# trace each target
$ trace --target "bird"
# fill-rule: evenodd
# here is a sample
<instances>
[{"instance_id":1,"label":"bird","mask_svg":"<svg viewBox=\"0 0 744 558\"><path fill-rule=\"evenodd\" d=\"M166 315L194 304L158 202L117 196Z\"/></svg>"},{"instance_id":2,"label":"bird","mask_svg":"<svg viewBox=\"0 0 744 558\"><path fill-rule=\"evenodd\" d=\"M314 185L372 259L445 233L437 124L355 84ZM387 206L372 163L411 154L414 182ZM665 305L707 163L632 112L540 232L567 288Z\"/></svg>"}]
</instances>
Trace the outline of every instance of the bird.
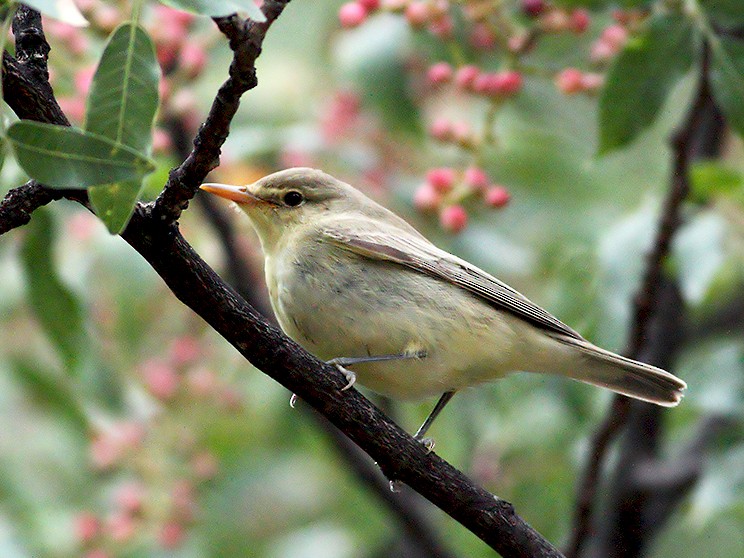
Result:
<instances>
[{"instance_id":1,"label":"bird","mask_svg":"<svg viewBox=\"0 0 744 558\"><path fill-rule=\"evenodd\" d=\"M438 403L414 436L421 441L434 420L456 392L521 371L557 375L605 388L629 397L667 407L679 404L687 384L667 371L600 348L510 286L480 268L435 246L411 225L352 186L318 169L299 167L276 172L244 186L204 182L201 189L236 203L249 219L257 233L265 259L265 276L272 308L283 331L315 356L336 365L348 378L347 388L356 381L380 395L407 400L439 396Z\"/></svg>"}]
</instances>

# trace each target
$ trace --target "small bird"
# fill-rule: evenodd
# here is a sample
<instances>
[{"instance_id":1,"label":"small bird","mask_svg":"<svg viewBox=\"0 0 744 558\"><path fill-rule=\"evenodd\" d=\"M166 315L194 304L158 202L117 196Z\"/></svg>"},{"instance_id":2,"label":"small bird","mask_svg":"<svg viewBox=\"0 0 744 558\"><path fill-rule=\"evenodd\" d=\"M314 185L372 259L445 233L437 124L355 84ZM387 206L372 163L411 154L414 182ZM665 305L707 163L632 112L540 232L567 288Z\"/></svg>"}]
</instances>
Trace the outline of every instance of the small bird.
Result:
<instances>
[{"instance_id":1,"label":"small bird","mask_svg":"<svg viewBox=\"0 0 744 558\"><path fill-rule=\"evenodd\" d=\"M234 202L247 214L258 235L265 257L265 274L272 307L284 332L318 357L336 364L352 384L354 380L378 393L406 400L441 395L439 402L415 436L419 440L456 391L520 371L561 375L644 401L670 407L679 404L686 382L663 370L599 348L508 285L470 263L436 247L400 217L363 195L355 188L317 169L294 168L272 174L244 187L205 182L200 188Z\"/></svg>"}]
</instances>

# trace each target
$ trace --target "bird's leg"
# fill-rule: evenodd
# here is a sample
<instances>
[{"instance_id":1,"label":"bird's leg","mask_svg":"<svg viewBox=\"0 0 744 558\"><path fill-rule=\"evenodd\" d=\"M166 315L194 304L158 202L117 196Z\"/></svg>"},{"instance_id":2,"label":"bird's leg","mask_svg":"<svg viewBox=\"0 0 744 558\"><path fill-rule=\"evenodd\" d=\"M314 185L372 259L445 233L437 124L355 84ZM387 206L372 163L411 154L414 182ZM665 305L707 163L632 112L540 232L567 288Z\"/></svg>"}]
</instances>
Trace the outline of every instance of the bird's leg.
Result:
<instances>
[{"instance_id":1,"label":"bird's leg","mask_svg":"<svg viewBox=\"0 0 744 558\"><path fill-rule=\"evenodd\" d=\"M435 443L433 439L424 437L433 422L451 399L456 392L453 390L444 393L437 402L435 406L424 422L414 435L414 438L423 444L430 453L434 449Z\"/></svg>"},{"instance_id":2,"label":"bird's leg","mask_svg":"<svg viewBox=\"0 0 744 558\"><path fill-rule=\"evenodd\" d=\"M380 355L361 357L336 357L326 362L335 366L346 377L348 384L341 390L344 391L353 386L356 381L356 374L345 367L352 366L356 364L394 360L416 359L426 357L426 351L418 351L411 353L404 353L388 355Z\"/></svg>"},{"instance_id":3,"label":"bird's leg","mask_svg":"<svg viewBox=\"0 0 744 558\"><path fill-rule=\"evenodd\" d=\"M425 358L428 354L423 350L412 352L406 352L398 354L369 356L361 357L338 357L328 360L327 363L333 365L344 375L348 382L346 386L340 390L345 391L352 387L356 381L356 374L345 367L352 366L356 364L374 362ZM290 402L290 406L294 408L298 398L295 393L291 395Z\"/></svg>"}]
</instances>

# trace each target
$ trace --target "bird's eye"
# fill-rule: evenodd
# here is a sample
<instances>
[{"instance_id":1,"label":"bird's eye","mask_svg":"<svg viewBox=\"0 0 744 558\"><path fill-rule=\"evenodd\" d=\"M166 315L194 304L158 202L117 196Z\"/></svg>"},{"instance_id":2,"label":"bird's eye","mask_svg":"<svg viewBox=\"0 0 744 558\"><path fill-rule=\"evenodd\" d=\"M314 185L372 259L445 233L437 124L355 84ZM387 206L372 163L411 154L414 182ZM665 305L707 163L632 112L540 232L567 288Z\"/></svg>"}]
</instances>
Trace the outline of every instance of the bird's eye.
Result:
<instances>
[{"instance_id":1,"label":"bird's eye","mask_svg":"<svg viewBox=\"0 0 744 558\"><path fill-rule=\"evenodd\" d=\"M300 192L296 191L289 191L284 195L283 199L284 203L288 206L293 207L297 206L304 201L304 197Z\"/></svg>"}]
</instances>

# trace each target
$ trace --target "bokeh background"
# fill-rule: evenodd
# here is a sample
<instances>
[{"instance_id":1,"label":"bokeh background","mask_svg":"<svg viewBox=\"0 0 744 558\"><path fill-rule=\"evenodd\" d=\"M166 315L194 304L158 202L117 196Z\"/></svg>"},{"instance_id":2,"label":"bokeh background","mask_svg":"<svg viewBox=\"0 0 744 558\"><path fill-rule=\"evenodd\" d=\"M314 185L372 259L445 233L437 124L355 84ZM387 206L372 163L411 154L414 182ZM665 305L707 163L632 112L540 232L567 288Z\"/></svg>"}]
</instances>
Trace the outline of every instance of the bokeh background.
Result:
<instances>
[{"instance_id":1,"label":"bokeh background","mask_svg":"<svg viewBox=\"0 0 744 558\"><path fill-rule=\"evenodd\" d=\"M313 558L397 556L401 526L374 494L361 484L301 402L290 409L288 392L253 367L179 302L139 256L80 206L63 201L36 212L31 224L0 239L0 554L4 557L132 556ZM353 184L411 221L436 243L500 277L597 344L621 352L627 339L632 301L670 179L669 135L686 111L694 84L693 75L680 80L654 125L627 147L598 157L597 97L592 87L574 94L555 82L562 69L575 67L601 76L617 51L598 57L596 44L617 21L611 9L592 11L585 28L547 33L525 59L521 91L502 102L464 92L451 84L433 85L427 74L434 63L473 61L486 70L502 67L505 55L488 38L472 39L465 20L456 19L454 40L414 26L400 13L374 13L352 29L339 23L340 1L294 1L271 29L258 64L259 86L245 96L213 179L242 184L287 165L317 166ZM566 542L589 437L606 412L611 394L567 380L516 373L505 380L459 393L432 429L437 452L491 491L514 503L520 515L557 545ZM666 268L676 275L689 318L687 341L673 371L690 384L682 406L665 414L669 455L684 445L700 417L719 416L738 422L744 401L744 340L741 329L744 273L744 152L737 136L726 134L720 159L693 166L693 192ZM154 144L159 169L150 178L145 198L152 200L182 155L226 74L231 53L211 21L147 4L142 20L155 39L164 74L161 109ZM736 427L710 450L702 477L648 552L653 557L744 556L744 435ZM53 86L67 115L81 122L86 89L108 32L129 14L126 3L78 2L93 26L84 30L46 20ZM246 219L225 204L195 200L180 221L185 235L201 255L230 280L237 280L214 218L226 217L236 236L229 249L245 272L237 287L268 314L258 243ZM466 169L475 163L508 198L494 208L473 192L460 196L467 223L449 220L415 200L430 169ZM442 540L455 556L492 556L492 551L448 516L404 493L422 506ZM381 402L408 432L415 429L434 403ZM461 126L458 141L437 141L431 125L443 119ZM1 171L3 192L26 179L10 159ZM462 137L479 137L491 121L493 141L473 151ZM532 22L514 1L514 21L527 28Z\"/></svg>"}]
</instances>

